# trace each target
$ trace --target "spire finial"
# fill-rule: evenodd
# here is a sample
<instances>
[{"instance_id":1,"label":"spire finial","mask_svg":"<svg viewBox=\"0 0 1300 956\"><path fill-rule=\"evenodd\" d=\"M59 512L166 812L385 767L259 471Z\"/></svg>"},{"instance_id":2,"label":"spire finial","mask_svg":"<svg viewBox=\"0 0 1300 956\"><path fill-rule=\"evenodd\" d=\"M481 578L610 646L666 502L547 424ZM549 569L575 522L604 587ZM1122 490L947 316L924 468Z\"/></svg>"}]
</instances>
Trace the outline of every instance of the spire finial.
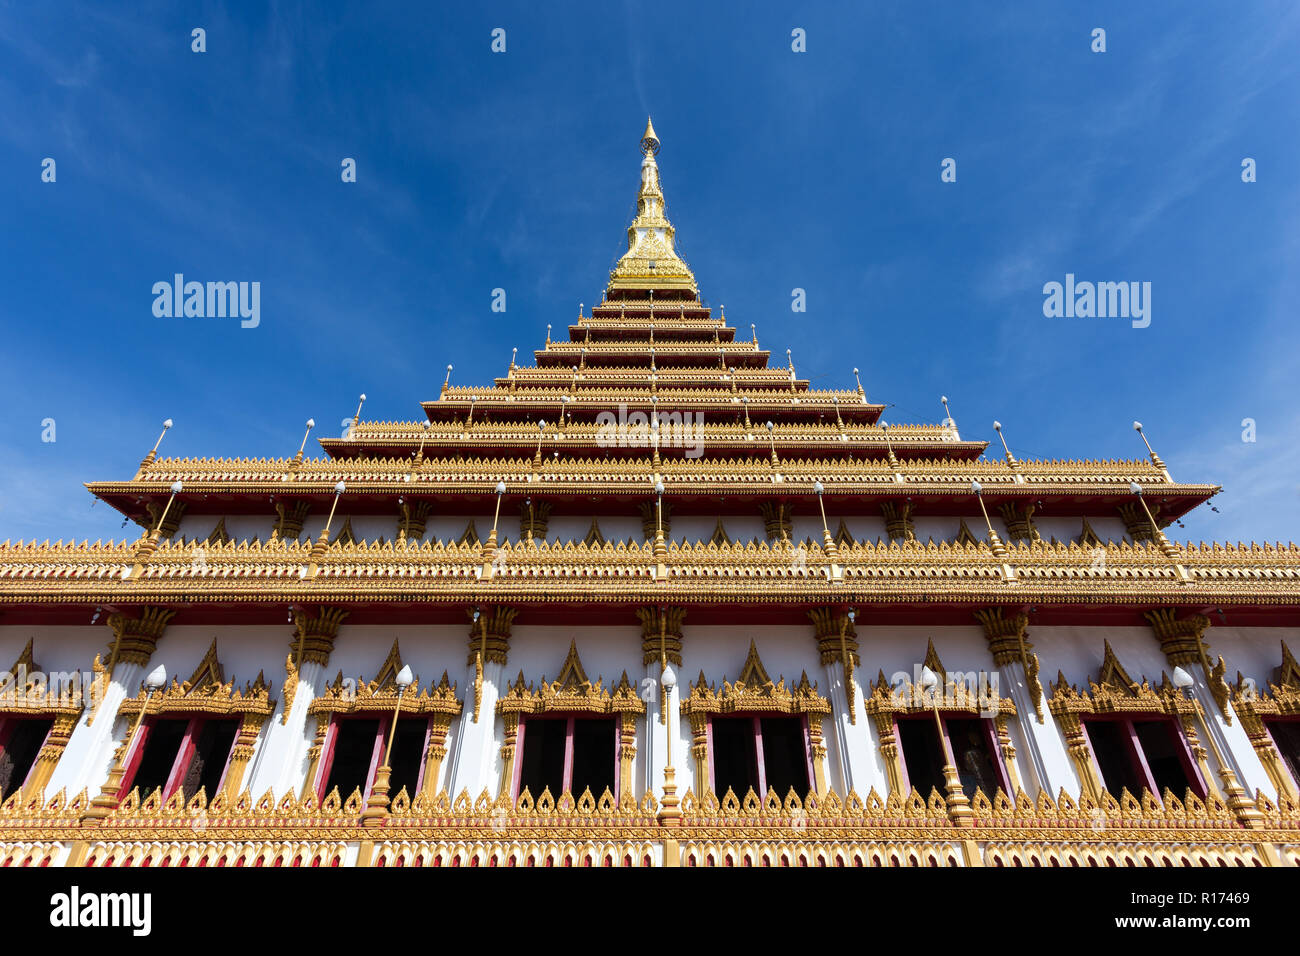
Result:
<instances>
[{"instance_id":1,"label":"spire finial","mask_svg":"<svg viewBox=\"0 0 1300 956\"><path fill-rule=\"evenodd\" d=\"M610 281L605 290L605 300L609 299L611 290L635 290L639 294L632 299L641 299L646 290L677 290L698 294L693 275L674 247L674 230L666 215L666 205L655 157L660 148L660 141L654 131L652 123L648 121L640 146L643 156L640 166L640 182L637 198L637 214L627 231L629 247L610 273Z\"/></svg>"},{"instance_id":2,"label":"spire finial","mask_svg":"<svg viewBox=\"0 0 1300 956\"><path fill-rule=\"evenodd\" d=\"M646 129L641 141L641 148L644 154L657 154L660 148L660 142L654 130L650 117L648 115Z\"/></svg>"}]
</instances>

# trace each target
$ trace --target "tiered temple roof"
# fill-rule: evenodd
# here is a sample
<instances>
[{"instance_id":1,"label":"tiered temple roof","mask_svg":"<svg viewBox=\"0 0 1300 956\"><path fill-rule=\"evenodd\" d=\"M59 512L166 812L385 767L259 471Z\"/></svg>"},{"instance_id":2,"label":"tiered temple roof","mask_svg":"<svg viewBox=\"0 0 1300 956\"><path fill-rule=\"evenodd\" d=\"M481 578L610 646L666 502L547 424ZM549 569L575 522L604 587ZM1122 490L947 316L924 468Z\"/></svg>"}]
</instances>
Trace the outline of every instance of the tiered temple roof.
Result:
<instances>
[{"instance_id":1,"label":"tiered temple roof","mask_svg":"<svg viewBox=\"0 0 1300 956\"><path fill-rule=\"evenodd\" d=\"M322 585L338 596L355 587L369 595L419 579L455 602L488 585L551 601L570 588L574 599L643 600L654 587L717 589L723 576L729 601L793 601L801 587L810 602L837 590L846 602L987 599L987 588L1017 586L1026 600L1075 605L1110 594L1118 604L1168 602L1174 592L1204 603L1263 598L1294 607L1295 548L1237 550L1171 544L1161 530L1218 492L1217 485L1176 483L1161 460L1018 460L1010 454L988 458L986 442L963 440L954 421L887 425L859 379L844 388L814 388L797 373L791 352L775 364L751 325L747 337L703 301L693 271L677 252L657 166L659 139L647 123L635 217L628 229L628 249L611 271L603 298L533 353L533 365L511 364L506 374L479 388L444 381L437 399L423 403L424 421L355 421L346 437L320 439L323 458L189 459L147 457L132 480L89 483L90 491L151 532L171 494L188 515L268 515L277 502L320 513L335 503L337 482L347 486L339 508L350 515L395 515L398 502L425 502L431 515L472 516L493 508L502 481L513 513L524 499L545 501L550 515L645 515L658 482L674 515L756 514L762 504L817 516L819 487L831 530L843 515L877 514L902 502L917 516L1039 513L1085 519L1079 540L1035 539L1004 545L979 522L963 540L854 541L842 525L832 540L691 542L670 536L657 554L649 537L611 542L481 541L317 541L173 542L155 550L119 545L0 546L0 578L40 599L121 600L162 600L170 589L258 600L257 588L276 579L275 600L310 595ZM1087 522L1135 508L1132 484L1141 485L1156 526L1143 542L1089 540ZM511 550L507 573L486 569L488 546ZM651 419L679 429L671 442L650 431ZM206 547L207 565L195 567L186 554L194 546ZM803 546L805 558L792 572L788 550ZM1099 569L1096 565L1094 544L1108 555Z\"/></svg>"}]
</instances>

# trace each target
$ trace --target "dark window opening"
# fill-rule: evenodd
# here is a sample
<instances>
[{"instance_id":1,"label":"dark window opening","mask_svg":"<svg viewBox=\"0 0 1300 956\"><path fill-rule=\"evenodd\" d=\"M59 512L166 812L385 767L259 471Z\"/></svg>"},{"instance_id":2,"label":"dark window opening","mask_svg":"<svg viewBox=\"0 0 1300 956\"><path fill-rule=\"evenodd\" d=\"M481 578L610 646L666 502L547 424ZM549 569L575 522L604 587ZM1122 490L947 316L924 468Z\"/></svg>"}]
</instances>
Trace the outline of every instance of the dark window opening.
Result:
<instances>
[{"instance_id":1,"label":"dark window opening","mask_svg":"<svg viewBox=\"0 0 1300 956\"><path fill-rule=\"evenodd\" d=\"M802 718L762 718L760 723L766 786L774 791L783 801L792 788L801 800L810 792Z\"/></svg>"},{"instance_id":2,"label":"dark window opening","mask_svg":"<svg viewBox=\"0 0 1300 956\"><path fill-rule=\"evenodd\" d=\"M928 800L933 788L946 795L943 768L947 761L933 718L897 720L898 741L901 750L910 787L918 791L922 798Z\"/></svg>"},{"instance_id":3,"label":"dark window opening","mask_svg":"<svg viewBox=\"0 0 1300 956\"><path fill-rule=\"evenodd\" d=\"M1129 726L1127 722L1111 721L1089 721L1086 726L1087 735L1101 775L1103 786L1117 799L1124 787L1135 796L1139 796L1147 783L1135 759L1129 738Z\"/></svg>"},{"instance_id":4,"label":"dark window opening","mask_svg":"<svg viewBox=\"0 0 1300 956\"><path fill-rule=\"evenodd\" d=\"M715 792L720 801L730 788L742 802L750 788L759 794L760 788L752 720L747 718L716 719L711 720L712 736L712 751Z\"/></svg>"},{"instance_id":5,"label":"dark window opening","mask_svg":"<svg viewBox=\"0 0 1300 956\"><path fill-rule=\"evenodd\" d=\"M603 719L575 719L573 731L573 755L571 791L575 799L579 798L585 789L590 789L592 796L598 801L607 788L612 796L615 792L615 724L613 720Z\"/></svg>"},{"instance_id":6,"label":"dark window opening","mask_svg":"<svg viewBox=\"0 0 1300 956\"><path fill-rule=\"evenodd\" d=\"M354 790L359 790L364 794L367 788L380 723L378 719L337 720L331 765L322 794L327 795L337 786L341 800L346 801Z\"/></svg>"},{"instance_id":7,"label":"dark window opening","mask_svg":"<svg viewBox=\"0 0 1300 956\"><path fill-rule=\"evenodd\" d=\"M394 799L405 786L409 798L417 795L428 727L428 718L398 718L389 763L391 769L389 796Z\"/></svg>"},{"instance_id":8,"label":"dark window opening","mask_svg":"<svg viewBox=\"0 0 1300 956\"><path fill-rule=\"evenodd\" d=\"M1300 783L1300 720L1269 720L1266 724L1278 752L1295 782Z\"/></svg>"},{"instance_id":9,"label":"dark window opening","mask_svg":"<svg viewBox=\"0 0 1300 956\"><path fill-rule=\"evenodd\" d=\"M192 798L202 787L209 801L215 796L219 787L238 727L238 720L210 720L203 723L194 740L194 752L180 785L186 800Z\"/></svg>"},{"instance_id":10,"label":"dark window opening","mask_svg":"<svg viewBox=\"0 0 1300 956\"><path fill-rule=\"evenodd\" d=\"M987 726L982 720L970 718L947 718L945 724L959 777L965 794L970 798L978 787L991 800L1002 785L1002 779L989 737Z\"/></svg>"},{"instance_id":11,"label":"dark window opening","mask_svg":"<svg viewBox=\"0 0 1300 956\"><path fill-rule=\"evenodd\" d=\"M22 787L53 724L53 719L18 719L9 724L9 733L0 748L0 800L7 798Z\"/></svg>"},{"instance_id":12,"label":"dark window opening","mask_svg":"<svg viewBox=\"0 0 1300 956\"><path fill-rule=\"evenodd\" d=\"M1181 742L1174 736L1177 732L1171 720L1135 722L1135 730L1156 787L1156 796L1162 796L1166 788L1181 800L1188 788L1196 790L1189 777L1180 752Z\"/></svg>"},{"instance_id":13,"label":"dark window opening","mask_svg":"<svg viewBox=\"0 0 1300 956\"><path fill-rule=\"evenodd\" d=\"M528 720L525 724L520 779L520 792L527 788L534 800L538 799L548 787L553 798L558 798L563 791L564 767L568 728L568 721L551 719Z\"/></svg>"},{"instance_id":14,"label":"dark window opening","mask_svg":"<svg viewBox=\"0 0 1300 956\"><path fill-rule=\"evenodd\" d=\"M142 801L157 789L166 787L190 721L183 718L156 718L151 720L143 742L143 750L133 780L128 786L128 792L131 787L137 788Z\"/></svg>"}]
</instances>

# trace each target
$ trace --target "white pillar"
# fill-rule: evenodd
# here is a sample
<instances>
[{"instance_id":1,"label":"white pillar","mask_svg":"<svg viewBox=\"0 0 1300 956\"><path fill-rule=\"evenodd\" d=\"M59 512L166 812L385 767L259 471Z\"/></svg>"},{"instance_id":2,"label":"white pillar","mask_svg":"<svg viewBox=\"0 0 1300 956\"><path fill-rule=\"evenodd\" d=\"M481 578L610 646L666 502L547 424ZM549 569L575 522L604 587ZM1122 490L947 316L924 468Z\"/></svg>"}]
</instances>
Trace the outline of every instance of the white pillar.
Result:
<instances>
[{"instance_id":1,"label":"white pillar","mask_svg":"<svg viewBox=\"0 0 1300 956\"><path fill-rule=\"evenodd\" d=\"M248 790L256 798L270 789L277 801L289 792L299 793L305 783L307 753L314 739L315 726L308 727L308 709L325 683L325 664L306 659L299 670L297 686L287 720L281 721L283 713L283 690L280 705L265 726L264 739L256 751L248 778Z\"/></svg>"},{"instance_id":2,"label":"white pillar","mask_svg":"<svg viewBox=\"0 0 1300 956\"><path fill-rule=\"evenodd\" d=\"M660 723L662 693L660 680L661 664L657 659L646 664L641 689L648 689L649 693L642 692L646 705L644 745L638 755L640 792L636 795L639 800L647 792L655 793L657 799L661 796L666 750L666 727Z\"/></svg>"},{"instance_id":3,"label":"white pillar","mask_svg":"<svg viewBox=\"0 0 1300 956\"><path fill-rule=\"evenodd\" d=\"M489 659L484 663L482 694L478 721L474 722L473 693L476 672L473 664L469 664L465 685L467 689L465 704L456 730L447 789L453 801L463 789L474 801L485 788L494 799L499 791L501 775L511 773L514 768L501 767L500 750L503 740L495 710L503 683L504 664Z\"/></svg>"},{"instance_id":4,"label":"white pillar","mask_svg":"<svg viewBox=\"0 0 1300 956\"><path fill-rule=\"evenodd\" d=\"M111 769L119 733L123 738L131 725L126 721L115 719L118 709L133 687L138 691L145 672L145 665L119 660L94 713L94 723L88 725L92 710L88 707L75 727L66 747L53 772L45 793L51 795L65 788L69 799L86 788L92 797L97 796Z\"/></svg>"},{"instance_id":5,"label":"white pillar","mask_svg":"<svg viewBox=\"0 0 1300 956\"><path fill-rule=\"evenodd\" d=\"M844 798L851 789L864 799L873 787L882 798L888 796L888 778L881 758L873 721L866 712L864 687L856 671L853 680L854 711L856 723L850 722L848 703L848 685L842 660L835 659L823 665L832 712L823 724L823 739L829 754L834 754L835 759L827 763L828 786Z\"/></svg>"},{"instance_id":6,"label":"white pillar","mask_svg":"<svg viewBox=\"0 0 1300 956\"><path fill-rule=\"evenodd\" d=\"M1074 798L1079 798L1082 786L1074 765L1068 754L1063 736L1047 709L1046 694L1042 695L1041 703L1045 721L1039 724L1032 693L1028 685L1027 675L1021 662L1013 660L1001 666L998 672L1009 693L1005 694L998 688L999 696L1009 696L1015 705L1022 746L1020 752L1028 756L1028 761L1017 760L1023 788L1031 799L1037 797L1031 788L1032 784L1045 791L1054 801L1062 788ZM1033 780L1029 779L1026 770L1032 770Z\"/></svg>"},{"instance_id":7,"label":"white pillar","mask_svg":"<svg viewBox=\"0 0 1300 956\"><path fill-rule=\"evenodd\" d=\"M1204 720L1196 722L1198 737L1208 730L1228 766L1235 774L1238 781L1253 799L1257 790L1262 791L1272 799L1277 800L1277 792L1247 735L1239 717L1231 726L1227 725L1199 667L1189 666L1188 671L1195 677L1191 690L1203 709ZM1213 749L1206 740L1201 743L1207 751L1207 760L1216 776L1218 768L1213 765ZM1205 782L1208 787L1222 794L1222 778Z\"/></svg>"}]
</instances>

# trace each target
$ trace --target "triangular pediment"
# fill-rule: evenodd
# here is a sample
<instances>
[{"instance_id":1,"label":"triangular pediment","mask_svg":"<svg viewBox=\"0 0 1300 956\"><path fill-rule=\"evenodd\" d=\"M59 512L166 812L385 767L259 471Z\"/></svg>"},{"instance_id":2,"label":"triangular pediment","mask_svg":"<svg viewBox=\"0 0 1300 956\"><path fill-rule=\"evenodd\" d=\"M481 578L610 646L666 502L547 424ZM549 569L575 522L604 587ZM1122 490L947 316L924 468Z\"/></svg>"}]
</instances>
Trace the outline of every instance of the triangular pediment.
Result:
<instances>
[{"instance_id":1,"label":"triangular pediment","mask_svg":"<svg viewBox=\"0 0 1300 956\"><path fill-rule=\"evenodd\" d=\"M1281 641L1281 645L1283 657L1282 664L1276 669L1276 684L1281 687L1300 687L1300 666L1285 641Z\"/></svg>"},{"instance_id":2,"label":"triangular pediment","mask_svg":"<svg viewBox=\"0 0 1300 956\"><path fill-rule=\"evenodd\" d=\"M225 684L224 671L217 653L217 641L214 637L210 646L203 658L185 685L187 689L187 693L191 694L213 686L221 687Z\"/></svg>"},{"instance_id":3,"label":"triangular pediment","mask_svg":"<svg viewBox=\"0 0 1300 956\"><path fill-rule=\"evenodd\" d=\"M35 671L40 670L39 666L34 662L33 656L34 638L29 639L24 649L10 669L11 674L15 674L25 673L30 674Z\"/></svg>"},{"instance_id":4,"label":"triangular pediment","mask_svg":"<svg viewBox=\"0 0 1300 956\"><path fill-rule=\"evenodd\" d=\"M1114 689L1123 691L1131 695L1136 695L1138 684L1131 679L1128 673L1118 659L1107 639L1104 643L1104 658L1098 673L1097 684L1101 686L1108 686Z\"/></svg>"},{"instance_id":5,"label":"triangular pediment","mask_svg":"<svg viewBox=\"0 0 1300 956\"><path fill-rule=\"evenodd\" d=\"M597 520L593 519L591 526L582 542L589 548L596 546L602 546L607 542L600 528Z\"/></svg>"},{"instance_id":6,"label":"triangular pediment","mask_svg":"<svg viewBox=\"0 0 1300 956\"><path fill-rule=\"evenodd\" d=\"M394 684L397 675L404 666L399 647L399 641L395 639L386 658L375 679L376 688L383 688Z\"/></svg>"},{"instance_id":7,"label":"triangular pediment","mask_svg":"<svg viewBox=\"0 0 1300 956\"><path fill-rule=\"evenodd\" d=\"M946 688L947 684L947 674L945 669L934 646L932 639L929 639L924 664L939 677L939 688Z\"/></svg>"},{"instance_id":8,"label":"triangular pediment","mask_svg":"<svg viewBox=\"0 0 1300 956\"><path fill-rule=\"evenodd\" d=\"M216 525L204 541L205 545L226 544L232 540L232 536L227 532L224 515L218 521Z\"/></svg>"},{"instance_id":9,"label":"triangular pediment","mask_svg":"<svg viewBox=\"0 0 1300 956\"><path fill-rule=\"evenodd\" d=\"M738 681L748 687L759 686L764 686L772 683L758 653L755 642L752 640L745 663L742 668Z\"/></svg>"},{"instance_id":10,"label":"triangular pediment","mask_svg":"<svg viewBox=\"0 0 1300 956\"><path fill-rule=\"evenodd\" d=\"M350 517L347 517L344 522L338 533L331 543L334 544L347 545L354 544L356 540L352 527Z\"/></svg>"},{"instance_id":11,"label":"triangular pediment","mask_svg":"<svg viewBox=\"0 0 1300 956\"><path fill-rule=\"evenodd\" d=\"M571 645L556 683L559 690L581 690L591 685L576 649L576 641L571 640Z\"/></svg>"},{"instance_id":12,"label":"triangular pediment","mask_svg":"<svg viewBox=\"0 0 1300 956\"><path fill-rule=\"evenodd\" d=\"M714 531L708 542L717 546L728 545L732 542L726 531L721 517L719 515Z\"/></svg>"}]
</instances>

